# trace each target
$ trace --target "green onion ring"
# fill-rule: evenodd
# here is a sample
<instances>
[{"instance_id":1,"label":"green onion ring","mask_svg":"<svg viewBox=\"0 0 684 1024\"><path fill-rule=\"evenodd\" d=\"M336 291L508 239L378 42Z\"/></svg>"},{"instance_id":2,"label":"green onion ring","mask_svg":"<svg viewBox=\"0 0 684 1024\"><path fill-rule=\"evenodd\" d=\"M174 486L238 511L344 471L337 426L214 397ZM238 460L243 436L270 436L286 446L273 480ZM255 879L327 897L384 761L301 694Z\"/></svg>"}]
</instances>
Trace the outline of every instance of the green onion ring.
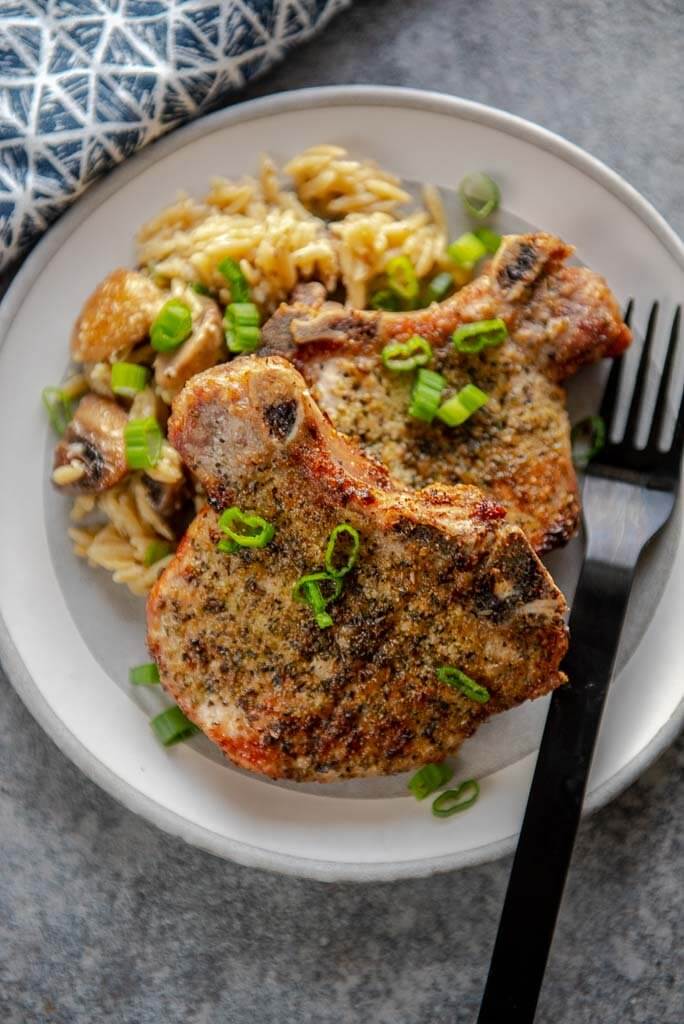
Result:
<instances>
[{"instance_id":1,"label":"green onion ring","mask_svg":"<svg viewBox=\"0 0 684 1024\"><path fill-rule=\"evenodd\" d=\"M505 321L499 318L494 319L463 324L452 333L452 341L457 351L463 354L477 354L487 347L499 347L509 335Z\"/></svg>"},{"instance_id":2,"label":"green onion ring","mask_svg":"<svg viewBox=\"0 0 684 1024\"><path fill-rule=\"evenodd\" d=\"M484 244L487 251L491 256L497 252L502 240L502 236L486 227L481 227L474 231L475 236Z\"/></svg>"},{"instance_id":3,"label":"green onion ring","mask_svg":"<svg viewBox=\"0 0 684 1024\"><path fill-rule=\"evenodd\" d=\"M259 346L261 338L259 311L253 302L232 302L226 308L224 316L224 325L228 349L235 354L255 351Z\"/></svg>"},{"instance_id":4,"label":"green onion ring","mask_svg":"<svg viewBox=\"0 0 684 1024\"><path fill-rule=\"evenodd\" d=\"M491 697L489 690L476 682L470 677L459 669L451 666L439 666L436 672L438 679L442 682L461 691L465 696L478 703L485 703L489 701Z\"/></svg>"},{"instance_id":5,"label":"green onion ring","mask_svg":"<svg viewBox=\"0 0 684 1024\"><path fill-rule=\"evenodd\" d=\"M149 369L141 365L122 361L113 364L111 370L111 387L114 394L129 398L133 397L146 387L149 376Z\"/></svg>"},{"instance_id":6,"label":"green onion ring","mask_svg":"<svg viewBox=\"0 0 684 1024\"><path fill-rule=\"evenodd\" d=\"M240 547L263 548L269 544L275 535L275 527L256 513L246 512L234 506L223 511L218 519L218 525L222 532L226 534L228 539Z\"/></svg>"},{"instance_id":7,"label":"green onion ring","mask_svg":"<svg viewBox=\"0 0 684 1024\"><path fill-rule=\"evenodd\" d=\"M222 553L235 554L240 550L240 546L233 540L226 537L217 542L216 549Z\"/></svg>"},{"instance_id":8,"label":"green onion ring","mask_svg":"<svg viewBox=\"0 0 684 1024\"><path fill-rule=\"evenodd\" d=\"M333 576L327 572L317 572L304 575L297 580L293 588L292 595L295 601L308 605L312 609L317 625L322 629L331 626L333 621L331 616L325 610L328 605L339 597L343 588L342 578ZM326 597L321 590L324 583L332 587L332 594Z\"/></svg>"},{"instance_id":9,"label":"green onion ring","mask_svg":"<svg viewBox=\"0 0 684 1024\"><path fill-rule=\"evenodd\" d=\"M419 291L419 282L412 263L407 256L401 255L390 260L386 267L388 282L390 289L404 300L411 301L417 298Z\"/></svg>"},{"instance_id":10,"label":"green onion ring","mask_svg":"<svg viewBox=\"0 0 684 1024\"><path fill-rule=\"evenodd\" d=\"M487 404L489 396L473 384L468 384L439 407L436 414L446 425L452 427L461 425L475 412Z\"/></svg>"},{"instance_id":11,"label":"green onion ring","mask_svg":"<svg viewBox=\"0 0 684 1024\"><path fill-rule=\"evenodd\" d=\"M475 266L487 253L486 245L472 232L466 232L458 238L447 247L447 253L452 262L464 270L472 271Z\"/></svg>"},{"instance_id":12,"label":"green onion ring","mask_svg":"<svg viewBox=\"0 0 684 1024\"><path fill-rule=\"evenodd\" d=\"M42 402L52 427L59 436L63 435L73 415L73 403L64 393L62 389L52 386L44 387L41 393Z\"/></svg>"},{"instance_id":13,"label":"green onion ring","mask_svg":"<svg viewBox=\"0 0 684 1024\"><path fill-rule=\"evenodd\" d=\"M417 800L422 800L449 782L453 775L453 769L445 763L426 764L414 774L406 786Z\"/></svg>"},{"instance_id":14,"label":"green onion ring","mask_svg":"<svg viewBox=\"0 0 684 1024\"><path fill-rule=\"evenodd\" d=\"M160 678L158 668L155 662L151 662L132 667L129 672L129 682L136 685L154 685L160 683Z\"/></svg>"},{"instance_id":15,"label":"green onion ring","mask_svg":"<svg viewBox=\"0 0 684 1024\"><path fill-rule=\"evenodd\" d=\"M384 366L388 369L397 372L404 372L411 371L427 364L432 357L432 348L426 339L418 335L414 335L404 342L391 342L384 346L381 354Z\"/></svg>"},{"instance_id":16,"label":"green onion ring","mask_svg":"<svg viewBox=\"0 0 684 1024\"><path fill-rule=\"evenodd\" d=\"M171 351L179 347L192 333L192 316L190 307L184 302L173 297L165 303L160 310L150 329L150 339L152 347L159 352Z\"/></svg>"},{"instance_id":17,"label":"green onion ring","mask_svg":"<svg viewBox=\"0 0 684 1024\"><path fill-rule=\"evenodd\" d=\"M336 578L341 578L351 571L357 561L360 547L360 537L358 531L348 523L341 523L336 526L331 533L327 543L325 554L325 568L329 575ZM335 567L334 562L335 553L338 546L338 539L344 535L351 537L351 549L344 564L340 567Z\"/></svg>"},{"instance_id":18,"label":"green onion ring","mask_svg":"<svg viewBox=\"0 0 684 1024\"><path fill-rule=\"evenodd\" d=\"M161 456L163 441L163 435L157 420L153 417L129 420L124 429L124 436L126 460L129 468L146 470L155 466L158 462Z\"/></svg>"},{"instance_id":19,"label":"green onion ring","mask_svg":"<svg viewBox=\"0 0 684 1024\"><path fill-rule=\"evenodd\" d=\"M164 746L170 746L187 739L199 731L198 727L187 718L178 706L172 706L150 720L150 724L157 737Z\"/></svg>"},{"instance_id":20,"label":"green onion ring","mask_svg":"<svg viewBox=\"0 0 684 1024\"><path fill-rule=\"evenodd\" d=\"M421 368L418 372L413 386L408 413L413 417L428 423L432 422L439 407L441 396L446 384L444 377L436 372Z\"/></svg>"},{"instance_id":21,"label":"green onion ring","mask_svg":"<svg viewBox=\"0 0 684 1024\"><path fill-rule=\"evenodd\" d=\"M217 269L225 277L229 284L230 288L230 297L232 303L249 303L251 299L249 286L246 278L237 261L230 258L226 258L218 263Z\"/></svg>"},{"instance_id":22,"label":"green onion ring","mask_svg":"<svg viewBox=\"0 0 684 1024\"><path fill-rule=\"evenodd\" d=\"M481 172L474 172L464 177L459 186L459 192L463 204L468 213L477 219L483 220L496 210L500 201L500 190L495 181L487 175Z\"/></svg>"},{"instance_id":23,"label":"green onion ring","mask_svg":"<svg viewBox=\"0 0 684 1024\"><path fill-rule=\"evenodd\" d=\"M472 778L461 783L454 789L443 792L433 801L432 812L435 817L445 818L468 809L477 801L480 791L479 783ZM465 796L468 792L471 796Z\"/></svg>"}]
</instances>

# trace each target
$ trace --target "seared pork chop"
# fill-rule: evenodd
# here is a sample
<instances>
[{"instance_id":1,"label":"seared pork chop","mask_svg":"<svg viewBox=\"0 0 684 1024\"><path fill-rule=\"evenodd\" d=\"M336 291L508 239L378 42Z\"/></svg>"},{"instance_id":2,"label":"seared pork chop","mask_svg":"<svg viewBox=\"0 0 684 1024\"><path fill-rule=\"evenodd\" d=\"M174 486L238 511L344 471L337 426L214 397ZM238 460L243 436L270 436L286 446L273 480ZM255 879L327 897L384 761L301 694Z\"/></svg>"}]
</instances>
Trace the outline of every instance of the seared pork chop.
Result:
<instances>
[{"instance_id":1,"label":"seared pork chop","mask_svg":"<svg viewBox=\"0 0 684 1024\"><path fill-rule=\"evenodd\" d=\"M148 600L148 641L165 688L185 712L238 766L273 777L321 781L398 772L450 755L490 715L552 690L565 679L558 667L566 648L565 601L518 527L505 523L505 510L471 486L437 486L410 493L394 489L385 470L335 430L317 406L299 373L283 358L242 357L194 377L175 400L168 437L207 491L211 504L197 516ZM323 569L328 536L342 522L359 531L358 563L344 576L341 594L325 608L333 624L317 624L312 608L293 599L293 588L300 577ZM218 510L231 505L261 517L276 530L267 546L217 550L222 535ZM437 677L441 666L459 669L491 695L482 704Z\"/></svg>"},{"instance_id":2,"label":"seared pork chop","mask_svg":"<svg viewBox=\"0 0 684 1024\"><path fill-rule=\"evenodd\" d=\"M282 305L263 330L264 354L279 352L291 360L304 376L318 404L341 432L358 438L364 449L386 465L398 487L417 488L436 482L475 484L509 510L509 522L520 524L538 553L563 544L574 534L580 517L577 484L571 457L570 432L561 382L582 366L606 356L620 355L632 337L604 280L585 268L563 266L573 249L551 235L507 236L484 273L445 302L411 313L359 311L326 302L310 288L290 305ZM382 363L382 348L390 341L403 341L416 334L428 339L435 353L430 367L445 376L450 389L457 390L471 381L488 394L489 403L459 427L451 428L436 420L428 425L407 415L413 375L389 370ZM510 336L501 346L470 355L459 353L451 342L452 332L463 324L497 318L504 319Z\"/></svg>"}]
</instances>

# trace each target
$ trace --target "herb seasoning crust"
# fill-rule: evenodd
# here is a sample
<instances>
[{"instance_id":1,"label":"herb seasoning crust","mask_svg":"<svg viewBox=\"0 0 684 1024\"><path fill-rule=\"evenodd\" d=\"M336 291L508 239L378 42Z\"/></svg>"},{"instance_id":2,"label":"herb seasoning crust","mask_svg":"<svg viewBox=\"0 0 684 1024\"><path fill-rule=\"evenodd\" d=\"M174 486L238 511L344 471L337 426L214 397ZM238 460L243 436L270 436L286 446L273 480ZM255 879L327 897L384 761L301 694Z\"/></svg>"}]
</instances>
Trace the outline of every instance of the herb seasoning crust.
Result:
<instances>
[{"instance_id":1,"label":"herb seasoning crust","mask_svg":"<svg viewBox=\"0 0 684 1024\"><path fill-rule=\"evenodd\" d=\"M434 486L414 493L395 489L386 471L334 428L316 404L300 374L283 358L248 356L193 377L175 401L168 436L206 490L211 503L193 521L175 556L153 589L148 602L148 640L164 686L186 714L239 766L275 778L323 781L400 772L450 755L488 716L548 692L565 680L558 667L567 647L564 600L520 529L506 522L504 509L472 486ZM309 607L294 600L291 591L300 576L323 569L326 541L340 522L351 524L360 534L360 553L338 599L326 607L334 624L320 629ZM263 517L276 528L268 546L220 553L219 509L234 505ZM489 702L477 703L437 678L438 666L456 666L491 693Z\"/></svg>"},{"instance_id":2,"label":"herb seasoning crust","mask_svg":"<svg viewBox=\"0 0 684 1024\"><path fill-rule=\"evenodd\" d=\"M497 254L481 275L444 302L410 313L353 310L326 301L322 287L304 286L295 302L282 305L263 329L264 354L283 353L303 374L317 402L339 430L359 439L364 450L384 463L399 488L419 488L436 482L474 484L508 509L510 522L519 524L540 554L565 543L578 529L580 510L562 382L583 366L605 357L621 355L632 337L603 278L585 268L563 266L573 249L550 234L505 236ZM445 399L470 382L487 393L488 403L456 429L437 421L423 423L408 416L413 375L389 370L382 363L382 349L389 341L403 341L415 334L428 340L435 355L429 366L446 377ZM504 319L510 335L503 345L475 354L459 353L450 338L460 325L497 318Z\"/></svg>"}]
</instances>

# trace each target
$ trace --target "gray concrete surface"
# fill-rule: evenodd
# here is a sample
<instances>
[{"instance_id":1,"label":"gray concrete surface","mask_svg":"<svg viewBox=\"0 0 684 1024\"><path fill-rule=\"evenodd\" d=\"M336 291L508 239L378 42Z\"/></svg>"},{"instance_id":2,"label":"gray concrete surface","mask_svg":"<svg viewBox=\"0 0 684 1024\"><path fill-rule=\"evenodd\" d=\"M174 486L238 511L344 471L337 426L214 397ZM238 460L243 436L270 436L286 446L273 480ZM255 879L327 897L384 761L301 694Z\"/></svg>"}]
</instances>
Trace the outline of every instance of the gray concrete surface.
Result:
<instances>
[{"instance_id":1,"label":"gray concrete surface","mask_svg":"<svg viewBox=\"0 0 684 1024\"><path fill-rule=\"evenodd\" d=\"M5 1024L428 1024L473 1023L510 863L505 861L429 880L357 888L295 881L237 867L185 846L130 814L83 777L40 731L3 677L0 764L0 1020ZM286 64L248 91L252 95L316 84L368 82L438 89L504 107L560 132L611 164L656 204L681 234L684 230L682 121L684 18L679 0L529 4L504 0L464 4L432 0L365 0L337 20L324 36L294 54ZM684 1017L681 795L684 744L680 741L627 792L583 826L540 1005L539 1024L680 1024Z\"/></svg>"}]
</instances>

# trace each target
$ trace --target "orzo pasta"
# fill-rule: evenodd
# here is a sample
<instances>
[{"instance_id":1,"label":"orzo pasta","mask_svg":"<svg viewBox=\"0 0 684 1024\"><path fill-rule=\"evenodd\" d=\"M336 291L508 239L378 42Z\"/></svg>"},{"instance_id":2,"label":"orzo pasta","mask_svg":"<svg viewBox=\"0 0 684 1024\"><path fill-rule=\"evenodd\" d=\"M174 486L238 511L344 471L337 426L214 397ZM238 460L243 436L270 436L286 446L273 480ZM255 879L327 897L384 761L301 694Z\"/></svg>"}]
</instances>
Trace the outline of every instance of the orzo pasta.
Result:
<instances>
[{"instance_id":1,"label":"orzo pasta","mask_svg":"<svg viewBox=\"0 0 684 1024\"><path fill-rule=\"evenodd\" d=\"M53 481L57 487L75 494L70 534L76 554L109 571L116 582L125 583L136 595L146 593L168 561L190 518L205 500L164 435L172 399L190 374L231 357L236 348L225 340L220 315L237 300L234 277L237 273L262 323L300 282L319 280L330 294L357 308L367 307L386 283L387 265L398 257L408 259L421 285L443 269L453 270L446 254L446 221L437 189L426 187L422 203L416 203L395 176L370 161L352 159L341 147L319 144L292 158L280 172L271 159L263 157L258 176L234 181L217 177L202 201L183 195L142 226L137 235L137 271L115 271L88 301L75 328L72 352L78 353L77 364L61 389L62 401L71 411L83 394L93 396L87 428L72 419L57 450ZM128 436L125 425L155 424L161 434L154 460L140 468L120 446L100 444L92 417L98 410L118 423L117 443ZM191 335L165 351L154 331L165 315L168 328L172 299L191 325ZM116 374L138 382L138 389L117 387L111 369L116 365L130 367ZM126 344L117 348L117 323L121 321ZM101 330L95 345L88 349L92 332ZM225 273L226 260L233 269L233 283ZM151 444L157 438L152 427L145 436Z\"/></svg>"}]
</instances>

